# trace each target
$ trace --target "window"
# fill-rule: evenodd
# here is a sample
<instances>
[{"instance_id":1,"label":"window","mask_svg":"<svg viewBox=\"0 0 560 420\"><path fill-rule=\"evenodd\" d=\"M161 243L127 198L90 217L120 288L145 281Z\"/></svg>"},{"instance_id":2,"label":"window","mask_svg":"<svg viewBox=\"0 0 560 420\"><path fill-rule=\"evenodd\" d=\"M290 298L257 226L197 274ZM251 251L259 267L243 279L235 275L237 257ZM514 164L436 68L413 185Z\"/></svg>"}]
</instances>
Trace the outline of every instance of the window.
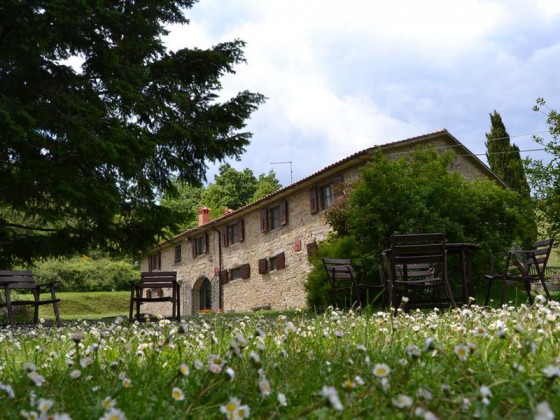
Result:
<instances>
[{"instance_id":1,"label":"window","mask_svg":"<svg viewBox=\"0 0 560 420\"><path fill-rule=\"evenodd\" d=\"M324 209L331 207L334 201L334 188L333 184L329 184L321 187L320 190L321 204L321 208Z\"/></svg>"},{"instance_id":2,"label":"window","mask_svg":"<svg viewBox=\"0 0 560 420\"><path fill-rule=\"evenodd\" d=\"M277 270L277 258L276 256L274 257L269 258L269 270L272 271Z\"/></svg>"},{"instance_id":3,"label":"window","mask_svg":"<svg viewBox=\"0 0 560 420\"><path fill-rule=\"evenodd\" d=\"M261 228L261 232L266 232L280 227L287 224L288 220L288 210L287 201L285 200L277 204L268 208L261 209L260 214Z\"/></svg>"},{"instance_id":4,"label":"window","mask_svg":"<svg viewBox=\"0 0 560 420\"><path fill-rule=\"evenodd\" d=\"M181 262L182 254L181 245L176 245L178 246L175 246L174 262L176 263Z\"/></svg>"},{"instance_id":5,"label":"window","mask_svg":"<svg viewBox=\"0 0 560 420\"><path fill-rule=\"evenodd\" d=\"M281 253L269 258L263 258L258 261L259 274L265 274L268 272L283 269L285 268L285 253L283 252Z\"/></svg>"},{"instance_id":6,"label":"window","mask_svg":"<svg viewBox=\"0 0 560 420\"><path fill-rule=\"evenodd\" d=\"M224 246L228 246L232 244L244 241L244 224L243 219L237 220L237 222L223 226L222 229L222 242Z\"/></svg>"},{"instance_id":7,"label":"window","mask_svg":"<svg viewBox=\"0 0 560 420\"><path fill-rule=\"evenodd\" d=\"M236 267L238 268L231 269L230 272L230 280L234 280L242 278L241 277L241 267Z\"/></svg>"},{"instance_id":8,"label":"window","mask_svg":"<svg viewBox=\"0 0 560 420\"><path fill-rule=\"evenodd\" d=\"M206 235L201 235L196 237L192 239L192 244L193 258L194 258L200 255L207 254L208 252L208 244L209 238L208 234L204 234Z\"/></svg>"},{"instance_id":9,"label":"window","mask_svg":"<svg viewBox=\"0 0 560 420\"><path fill-rule=\"evenodd\" d=\"M151 255L150 254L148 264L149 262L149 271L159 270L161 267L161 254L162 253L158 252L156 253Z\"/></svg>"},{"instance_id":10,"label":"window","mask_svg":"<svg viewBox=\"0 0 560 420\"><path fill-rule=\"evenodd\" d=\"M244 264L238 267L237 267L230 270L228 278L230 280L242 279L246 279L250 277L250 265L248 264Z\"/></svg>"},{"instance_id":11,"label":"window","mask_svg":"<svg viewBox=\"0 0 560 420\"><path fill-rule=\"evenodd\" d=\"M342 177L337 177L329 183L318 187L314 187L310 189L310 209L312 214L316 214L321 210L327 209L333 205L337 197L342 194Z\"/></svg>"}]
</instances>

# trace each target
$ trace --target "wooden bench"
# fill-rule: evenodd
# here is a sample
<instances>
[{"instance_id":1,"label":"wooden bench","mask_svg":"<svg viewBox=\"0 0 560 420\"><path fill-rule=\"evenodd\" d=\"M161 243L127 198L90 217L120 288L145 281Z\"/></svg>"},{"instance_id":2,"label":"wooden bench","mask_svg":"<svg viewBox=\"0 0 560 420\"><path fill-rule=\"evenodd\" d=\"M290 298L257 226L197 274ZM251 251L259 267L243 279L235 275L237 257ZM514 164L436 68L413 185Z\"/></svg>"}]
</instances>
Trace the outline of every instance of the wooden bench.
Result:
<instances>
[{"instance_id":1,"label":"wooden bench","mask_svg":"<svg viewBox=\"0 0 560 420\"><path fill-rule=\"evenodd\" d=\"M163 302L171 302L172 306L172 318L180 320L180 287L177 281L177 272L142 272L140 282L131 282L131 293L129 319L133 320L134 306L136 309L136 319L141 320L140 307L142 303ZM169 291L166 296L165 291Z\"/></svg>"},{"instance_id":2,"label":"wooden bench","mask_svg":"<svg viewBox=\"0 0 560 420\"><path fill-rule=\"evenodd\" d=\"M40 306L45 305L53 305L54 312L57 326L61 325L59 315L58 304L61 300L56 298L55 291L55 285L59 282L53 282L42 284L37 284L31 271L16 271L0 270L0 290L3 290L5 301L2 300L2 296L0 293L0 308L7 308L7 314L10 326L16 326L14 316L14 307L23 306L32 306L34 310L33 324L37 325L39 320L38 311ZM50 290L50 299L41 299L41 290ZM18 291L17 296L11 296L14 290Z\"/></svg>"}]
</instances>

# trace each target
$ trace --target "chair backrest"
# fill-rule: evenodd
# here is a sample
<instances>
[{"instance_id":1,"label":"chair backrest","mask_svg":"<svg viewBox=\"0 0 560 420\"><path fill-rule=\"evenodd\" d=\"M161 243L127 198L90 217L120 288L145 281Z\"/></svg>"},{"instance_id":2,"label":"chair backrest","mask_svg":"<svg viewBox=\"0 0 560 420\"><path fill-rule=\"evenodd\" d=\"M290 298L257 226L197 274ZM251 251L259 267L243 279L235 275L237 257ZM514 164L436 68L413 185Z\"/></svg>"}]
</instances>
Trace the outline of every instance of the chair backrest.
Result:
<instances>
[{"instance_id":1,"label":"chair backrest","mask_svg":"<svg viewBox=\"0 0 560 420\"><path fill-rule=\"evenodd\" d=\"M330 283L334 286L336 280L347 280L354 281L355 279L354 269L352 265L351 260L347 259L339 259L323 258L322 261L328 275Z\"/></svg>"},{"instance_id":2,"label":"chair backrest","mask_svg":"<svg viewBox=\"0 0 560 420\"><path fill-rule=\"evenodd\" d=\"M446 273L447 269L446 264L445 237L443 233L429 233L424 234L393 235L390 239L391 246L390 257L390 263L391 275L394 281L404 282L417 280L423 277L434 277L434 268L439 272Z\"/></svg>"},{"instance_id":3,"label":"chair backrest","mask_svg":"<svg viewBox=\"0 0 560 420\"><path fill-rule=\"evenodd\" d=\"M553 245L553 239L548 238L544 240L535 242L532 248L532 254L527 260L527 267L529 271L538 267L538 269L542 274L545 271L550 255Z\"/></svg>"},{"instance_id":4,"label":"chair backrest","mask_svg":"<svg viewBox=\"0 0 560 420\"><path fill-rule=\"evenodd\" d=\"M0 270L0 287L8 287L14 289L31 289L36 287L36 282L32 272L27 270Z\"/></svg>"},{"instance_id":5,"label":"chair backrest","mask_svg":"<svg viewBox=\"0 0 560 420\"><path fill-rule=\"evenodd\" d=\"M156 272L141 272L141 282L145 285L149 285L154 288L161 287L170 287L177 284L177 272L173 271L158 271Z\"/></svg>"}]
</instances>

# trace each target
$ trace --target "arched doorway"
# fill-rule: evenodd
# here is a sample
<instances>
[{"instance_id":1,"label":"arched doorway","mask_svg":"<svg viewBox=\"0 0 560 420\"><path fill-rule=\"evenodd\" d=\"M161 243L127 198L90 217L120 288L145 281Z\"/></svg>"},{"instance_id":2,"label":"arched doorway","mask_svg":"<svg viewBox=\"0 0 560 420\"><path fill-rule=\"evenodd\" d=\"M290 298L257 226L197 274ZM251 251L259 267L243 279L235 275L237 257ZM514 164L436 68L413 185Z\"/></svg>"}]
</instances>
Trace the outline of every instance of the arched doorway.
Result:
<instances>
[{"instance_id":1,"label":"arched doorway","mask_svg":"<svg viewBox=\"0 0 560 420\"><path fill-rule=\"evenodd\" d=\"M192 313L195 314L201 311L207 311L212 309L212 294L213 296L212 287L212 283L206 276L201 276L196 281L192 290Z\"/></svg>"},{"instance_id":2,"label":"arched doorway","mask_svg":"<svg viewBox=\"0 0 560 420\"><path fill-rule=\"evenodd\" d=\"M199 306L200 310L208 310L212 309L212 287L210 282L206 277L202 283L200 287L199 298L200 299Z\"/></svg>"}]
</instances>

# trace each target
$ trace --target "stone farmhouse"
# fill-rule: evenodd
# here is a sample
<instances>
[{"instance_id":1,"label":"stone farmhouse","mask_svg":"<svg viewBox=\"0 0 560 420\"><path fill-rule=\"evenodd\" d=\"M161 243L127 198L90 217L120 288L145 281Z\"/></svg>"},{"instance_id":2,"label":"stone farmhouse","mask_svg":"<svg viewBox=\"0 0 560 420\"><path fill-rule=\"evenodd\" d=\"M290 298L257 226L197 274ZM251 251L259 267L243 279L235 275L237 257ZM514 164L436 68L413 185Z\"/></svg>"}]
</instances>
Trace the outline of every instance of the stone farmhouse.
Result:
<instances>
[{"instance_id":1,"label":"stone farmhouse","mask_svg":"<svg viewBox=\"0 0 560 420\"><path fill-rule=\"evenodd\" d=\"M209 208L199 208L199 226L183 232L155 246L143 260L141 266L142 271L176 271L181 287L181 313L185 315L206 311L224 312L264 309L300 308L306 306L305 280L311 267L307 257L327 236L331 229L324 219L324 211L333 203L336 183L357 179L360 167L379 149L388 155L397 157L418 147L434 147L440 150L452 150L456 155L452 170L457 170L468 180L483 178L495 180L503 184L487 166L446 130L441 131L369 148L338 161L311 175L259 200L216 219L209 221ZM143 307L144 312L166 315L170 310L170 304L150 303L151 307Z\"/></svg>"}]
</instances>

